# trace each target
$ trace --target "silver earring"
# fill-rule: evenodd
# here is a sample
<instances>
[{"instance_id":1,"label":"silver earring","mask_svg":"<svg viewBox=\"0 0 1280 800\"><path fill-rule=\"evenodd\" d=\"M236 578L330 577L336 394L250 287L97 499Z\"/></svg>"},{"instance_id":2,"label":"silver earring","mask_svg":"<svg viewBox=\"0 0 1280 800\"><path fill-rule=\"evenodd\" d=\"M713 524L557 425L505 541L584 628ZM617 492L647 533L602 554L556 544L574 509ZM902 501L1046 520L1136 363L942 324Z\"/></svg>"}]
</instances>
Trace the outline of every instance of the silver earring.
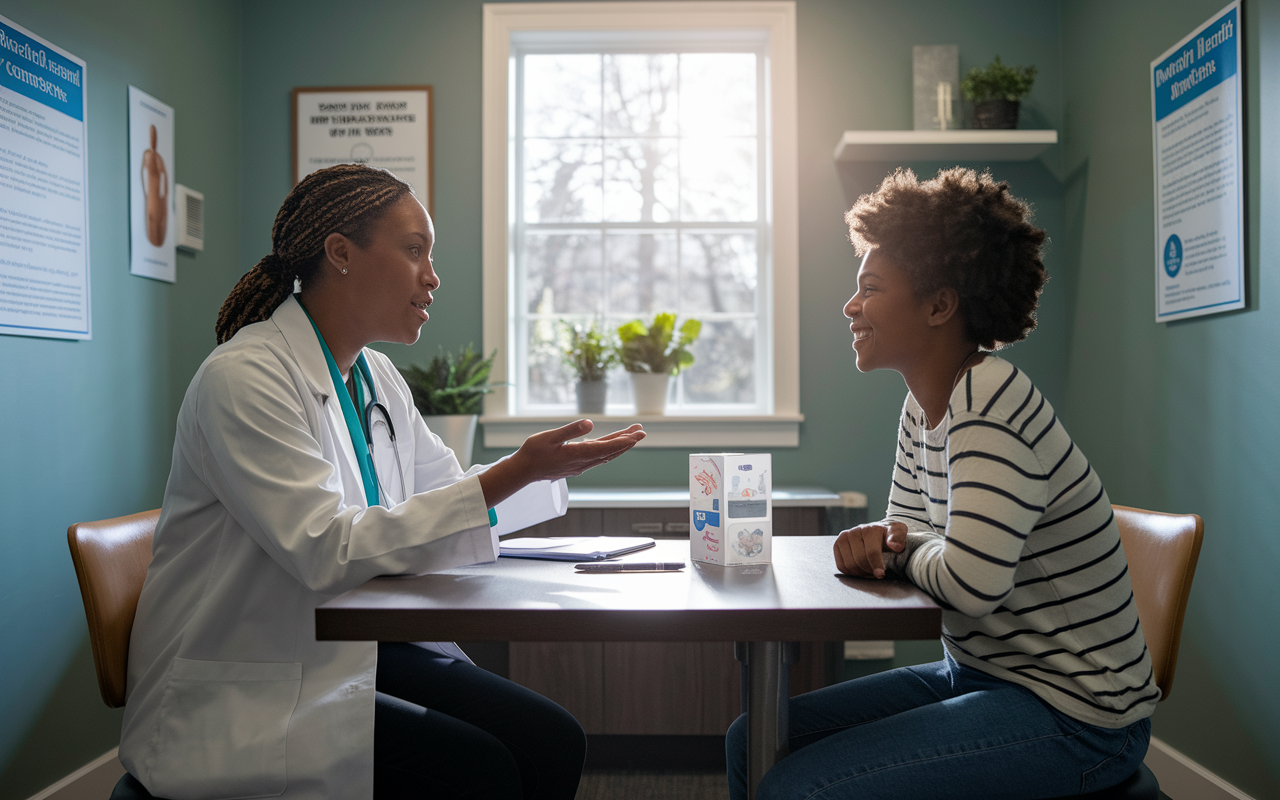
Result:
<instances>
[{"instance_id":1,"label":"silver earring","mask_svg":"<svg viewBox=\"0 0 1280 800\"><path fill-rule=\"evenodd\" d=\"M346 269L342 269L341 272L343 275L347 274L348 270Z\"/></svg>"}]
</instances>

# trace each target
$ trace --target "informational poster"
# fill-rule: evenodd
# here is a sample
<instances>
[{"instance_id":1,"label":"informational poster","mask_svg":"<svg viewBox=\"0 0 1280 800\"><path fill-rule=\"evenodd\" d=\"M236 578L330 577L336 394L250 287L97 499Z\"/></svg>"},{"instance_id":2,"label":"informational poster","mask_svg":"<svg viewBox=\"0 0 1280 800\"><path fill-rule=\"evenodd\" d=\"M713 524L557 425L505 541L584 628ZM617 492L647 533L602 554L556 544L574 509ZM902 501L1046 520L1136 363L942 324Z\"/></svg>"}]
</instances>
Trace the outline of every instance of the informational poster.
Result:
<instances>
[{"instance_id":1,"label":"informational poster","mask_svg":"<svg viewBox=\"0 0 1280 800\"><path fill-rule=\"evenodd\" d=\"M91 339L88 202L86 62L0 16L0 334L76 339Z\"/></svg>"},{"instance_id":2,"label":"informational poster","mask_svg":"<svg viewBox=\"0 0 1280 800\"><path fill-rule=\"evenodd\" d=\"M1156 296L1156 321L1163 322L1244 307L1243 160L1240 25L1238 0L1204 23L1151 64L1154 160Z\"/></svg>"},{"instance_id":3,"label":"informational poster","mask_svg":"<svg viewBox=\"0 0 1280 800\"><path fill-rule=\"evenodd\" d=\"M341 163L361 163L386 169L412 186L419 200L433 213L431 132L432 96L430 86L385 87L299 88L293 89L295 183L316 170Z\"/></svg>"},{"instance_id":4,"label":"informational poster","mask_svg":"<svg viewBox=\"0 0 1280 800\"><path fill-rule=\"evenodd\" d=\"M176 283L176 224L174 218L174 109L133 86L129 86L130 206L131 274Z\"/></svg>"}]
</instances>

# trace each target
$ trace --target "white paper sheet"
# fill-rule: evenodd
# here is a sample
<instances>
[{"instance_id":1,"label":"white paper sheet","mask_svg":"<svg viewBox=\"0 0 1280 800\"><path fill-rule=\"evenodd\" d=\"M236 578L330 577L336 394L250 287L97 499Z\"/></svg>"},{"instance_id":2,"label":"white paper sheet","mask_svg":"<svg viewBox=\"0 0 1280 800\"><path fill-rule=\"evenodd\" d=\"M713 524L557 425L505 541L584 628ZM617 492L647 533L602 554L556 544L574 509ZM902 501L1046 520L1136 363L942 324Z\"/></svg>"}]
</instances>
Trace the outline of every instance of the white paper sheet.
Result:
<instances>
[{"instance_id":1,"label":"white paper sheet","mask_svg":"<svg viewBox=\"0 0 1280 800\"><path fill-rule=\"evenodd\" d=\"M494 507L499 522L493 529L496 535L500 537L564 515L567 510L568 494L566 481L562 479L554 481L543 481L531 484Z\"/></svg>"}]
</instances>

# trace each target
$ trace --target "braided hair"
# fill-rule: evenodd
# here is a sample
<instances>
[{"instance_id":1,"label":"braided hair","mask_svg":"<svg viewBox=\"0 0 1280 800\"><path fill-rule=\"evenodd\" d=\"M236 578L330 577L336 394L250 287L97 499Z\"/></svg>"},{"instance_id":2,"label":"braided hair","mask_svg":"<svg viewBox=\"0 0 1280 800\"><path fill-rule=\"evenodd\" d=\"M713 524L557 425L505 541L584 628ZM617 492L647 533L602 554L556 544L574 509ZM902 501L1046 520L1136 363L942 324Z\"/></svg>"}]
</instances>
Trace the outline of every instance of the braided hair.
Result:
<instances>
[{"instance_id":1,"label":"braided hair","mask_svg":"<svg viewBox=\"0 0 1280 800\"><path fill-rule=\"evenodd\" d=\"M357 164L340 164L313 172L296 185L286 198L277 215L272 230L272 250L241 278L222 305L215 327L218 345L228 341L243 326L268 319L293 291L295 278L304 283L315 276L325 257L325 241L330 233L341 233L362 247L367 246L371 227L391 206L413 190L388 171Z\"/></svg>"}]
</instances>

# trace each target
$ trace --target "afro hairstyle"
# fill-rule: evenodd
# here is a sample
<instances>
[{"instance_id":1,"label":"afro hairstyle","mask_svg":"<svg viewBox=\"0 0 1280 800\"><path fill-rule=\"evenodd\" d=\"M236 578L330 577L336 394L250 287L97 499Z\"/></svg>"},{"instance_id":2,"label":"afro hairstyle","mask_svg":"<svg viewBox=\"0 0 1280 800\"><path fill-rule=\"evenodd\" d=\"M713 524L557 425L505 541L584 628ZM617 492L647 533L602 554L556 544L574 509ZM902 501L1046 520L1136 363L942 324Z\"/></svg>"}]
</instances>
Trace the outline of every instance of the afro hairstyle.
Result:
<instances>
[{"instance_id":1,"label":"afro hairstyle","mask_svg":"<svg viewBox=\"0 0 1280 800\"><path fill-rule=\"evenodd\" d=\"M885 178L875 192L861 196L845 216L851 241L860 257L875 247L908 272L916 297L923 297L947 287L956 291L968 338L984 350L995 350L1024 339L1035 328L1038 299L1047 278L1041 252L1046 239L1045 231L1033 225L1031 206L1011 194L1007 182L996 182L989 173L957 167L940 171L935 178L920 182L911 170L900 168Z\"/></svg>"}]
</instances>

